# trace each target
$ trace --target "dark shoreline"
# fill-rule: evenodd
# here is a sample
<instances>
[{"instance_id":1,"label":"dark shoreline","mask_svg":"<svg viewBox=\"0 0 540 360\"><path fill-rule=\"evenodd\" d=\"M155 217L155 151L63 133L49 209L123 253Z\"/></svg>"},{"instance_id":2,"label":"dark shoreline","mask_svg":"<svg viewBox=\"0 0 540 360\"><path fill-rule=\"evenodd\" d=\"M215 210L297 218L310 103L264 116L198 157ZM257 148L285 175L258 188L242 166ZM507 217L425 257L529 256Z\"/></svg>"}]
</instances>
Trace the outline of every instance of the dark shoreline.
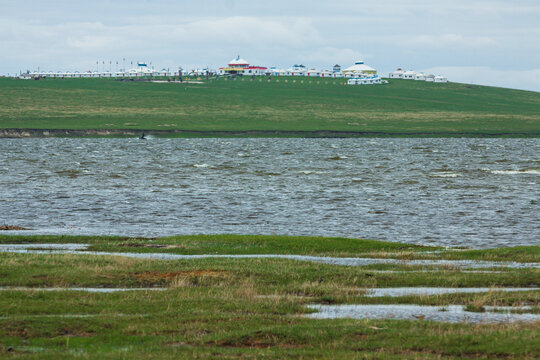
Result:
<instances>
[{"instance_id":1,"label":"dark shoreline","mask_svg":"<svg viewBox=\"0 0 540 360\"><path fill-rule=\"evenodd\" d=\"M299 138L349 138L372 137L400 137L423 138L445 137L490 138L540 138L540 133L500 132L487 133L473 132L394 132L372 131L361 132L325 130L307 131L267 130L221 131L207 131L172 129L167 130L133 129L40 129L11 128L7 129L0 129L0 138L37 138L60 137L72 137L76 138L85 137L121 138L126 137L137 137L143 133L157 137L172 138L198 138L219 137L244 138L255 137L278 138L282 137Z\"/></svg>"}]
</instances>

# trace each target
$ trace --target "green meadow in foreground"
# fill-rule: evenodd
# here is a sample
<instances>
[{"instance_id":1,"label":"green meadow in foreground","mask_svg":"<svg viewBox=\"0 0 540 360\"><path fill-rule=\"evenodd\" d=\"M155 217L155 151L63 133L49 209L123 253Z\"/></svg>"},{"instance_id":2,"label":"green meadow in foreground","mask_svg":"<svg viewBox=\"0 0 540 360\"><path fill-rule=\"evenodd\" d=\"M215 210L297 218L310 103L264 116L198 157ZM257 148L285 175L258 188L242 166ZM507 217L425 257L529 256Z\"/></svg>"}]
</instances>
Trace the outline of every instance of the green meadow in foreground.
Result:
<instances>
[{"instance_id":1,"label":"green meadow in foreground","mask_svg":"<svg viewBox=\"0 0 540 360\"><path fill-rule=\"evenodd\" d=\"M203 80L201 84L136 82L117 81L113 79L66 79L18 80L0 77L0 129L43 129L94 130L94 132L71 133L76 136L108 136L122 136L146 130L157 136L501 136L540 137L540 93L491 87L453 83L439 84L401 80L389 80L389 84L373 86L347 86L344 79L273 77L269 82L267 78ZM41 132L32 132L31 136L46 136Z\"/></svg>"},{"instance_id":2,"label":"green meadow in foreground","mask_svg":"<svg viewBox=\"0 0 540 360\"><path fill-rule=\"evenodd\" d=\"M449 287L540 287L540 269L515 269L498 267L495 271L470 272L448 266L411 266L404 263L349 267L274 258L256 259L210 258L166 261L95 255L0 253L0 286L12 289L0 291L0 358L59 359L63 358L112 359L184 358L279 359L339 358L346 359L427 359L501 358L532 359L540 357L540 323L484 324L455 324L418 320L358 320L348 319L322 320L305 318L309 304L420 304L444 307L451 304L464 305L471 311L482 311L486 305L532 306L530 312L535 313L540 309L540 291L471 293L430 296L364 297L366 291L373 288L412 286ZM182 254L298 254L413 259L476 259L500 261L540 262L540 247L470 250L438 248L358 239L236 235L180 236L156 239L78 236L0 236L0 243L90 243L88 250L116 252L160 252ZM135 291L112 293L91 293L79 291L41 291L17 290L16 287L122 287L133 288L162 287L165 291Z\"/></svg>"}]
</instances>

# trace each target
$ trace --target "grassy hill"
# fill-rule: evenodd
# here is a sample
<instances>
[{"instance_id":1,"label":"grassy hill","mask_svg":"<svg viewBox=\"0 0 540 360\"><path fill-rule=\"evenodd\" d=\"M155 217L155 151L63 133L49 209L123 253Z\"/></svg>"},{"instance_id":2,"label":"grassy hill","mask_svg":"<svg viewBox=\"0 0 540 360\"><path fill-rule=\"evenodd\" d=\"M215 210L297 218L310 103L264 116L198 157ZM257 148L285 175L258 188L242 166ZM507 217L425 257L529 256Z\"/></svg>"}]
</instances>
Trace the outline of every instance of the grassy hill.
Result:
<instances>
[{"instance_id":1,"label":"grassy hill","mask_svg":"<svg viewBox=\"0 0 540 360\"><path fill-rule=\"evenodd\" d=\"M0 129L68 129L72 130L105 129L114 132L122 129L149 130L171 136L194 136L193 132L198 136L240 135L285 136L509 136L540 137L540 93L456 83L439 84L391 79L389 84L376 86L346 86L344 79L296 78L275 78L267 79L210 80L201 84L154 83L146 82L123 82L110 79L72 79L18 80L6 78L0 79ZM169 133L177 130L182 130L188 133Z\"/></svg>"}]
</instances>

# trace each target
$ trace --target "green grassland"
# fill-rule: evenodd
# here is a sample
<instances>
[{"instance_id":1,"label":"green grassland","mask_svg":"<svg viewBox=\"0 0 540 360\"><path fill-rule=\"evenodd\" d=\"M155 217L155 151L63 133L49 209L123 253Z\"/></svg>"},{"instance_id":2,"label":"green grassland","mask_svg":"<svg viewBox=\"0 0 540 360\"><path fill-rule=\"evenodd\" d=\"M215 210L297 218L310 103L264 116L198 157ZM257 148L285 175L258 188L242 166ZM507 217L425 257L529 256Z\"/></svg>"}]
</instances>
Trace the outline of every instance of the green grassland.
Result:
<instances>
[{"instance_id":1,"label":"green grassland","mask_svg":"<svg viewBox=\"0 0 540 360\"><path fill-rule=\"evenodd\" d=\"M65 79L19 80L0 77L0 129L85 130L110 130L115 137L123 134L118 130L153 130L155 135L164 136L501 136L540 137L540 93L491 87L453 83L439 84L401 80L390 80L389 84L373 86L347 86L344 79L273 77L270 81L266 78L213 79L196 84L137 82L125 82L112 79ZM103 131L92 135L107 136Z\"/></svg>"},{"instance_id":2,"label":"green grassland","mask_svg":"<svg viewBox=\"0 0 540 360\"><path fill-rule=\"evenodd\" d=\"M49 359L73 358L96 359L200 358L231 359L321 359L486 359L499 358L532 359L540 357L540 323L488 324L455 324L418 320L319 320L302 317L311 311L304 305L317 303L332 304L420 304L440 306L461 304L472 309L490 305L529 305L537 312L540 305L540 291L507 293L492 291L488 293L370 298L363 296L369 288L413 286L458 287L539 287L540 269L498 269L493 272L468 272L449 267L409 266L401 263L358 267L341 266L273 258L259 259L239 259L215 258L163 261L110 256L66 254L30 254L0 253L0 287L165 287L166 291L135 291L116 293L91 293L79 291L52 291L0 290L0 358ZM448 249L356 239L296 237L218 235L208 236L177 236L157 239L78 236L18 236L0 236L0 243L88 243L91 250L118 252L161 252L181 254L221 253L240 254L269 253L433 259L486 259L506 261L540 261L540 247L475 250Z\"/></svg>"}]
</instances>

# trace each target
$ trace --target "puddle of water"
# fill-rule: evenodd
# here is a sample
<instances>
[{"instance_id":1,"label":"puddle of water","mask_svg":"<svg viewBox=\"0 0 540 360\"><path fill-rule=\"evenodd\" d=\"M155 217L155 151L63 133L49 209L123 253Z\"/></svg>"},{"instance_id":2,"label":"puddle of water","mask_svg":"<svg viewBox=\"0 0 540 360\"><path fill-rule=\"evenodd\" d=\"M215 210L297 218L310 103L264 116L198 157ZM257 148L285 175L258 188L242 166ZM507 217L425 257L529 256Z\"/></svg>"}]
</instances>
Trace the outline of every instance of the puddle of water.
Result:
<instances>
[{"instance_id":1,"label":"puddle of water","mask_svg":"<svg viewBox=\"0 0 540 360\"><path fill-rule=\"evenodd\" d=\"M60 244L56 243L52 244L40 243L28 243L24 244L0 244L0 252L12 252L16 250L24 250L39 249L44 250L48 249L53 250L73 250L71 251L80 250L84 250L88 248L90 244L80 244L66 243Z\"/></svg>"},{"instance_id":2,"label":"puddle of water","mask_svg":"<svg viewBox=\"0 0 540 360\"><path fill-rule=\"evenodd\" d=\"M524 291L531 291L540 290L540 288L447 288L425 287L402 287L400 288L377 288L368 290L365 296L368 297L381 297L385 296L394 297L417 295L437 295L444 294L467 293L475 293L497 291L507 292Z\"/></svg>"},{"instance_id":3,"label":"puddle of water","mask_svg":"<svg viewBox=\"0 0 540 360\"><path fill-rule=\"evenodd\" d=\"M78 291L96 293L111 293L115 292L138 291L161 291L168 290L165 288L89 288L83 287L61 288L43 288L35 287L37 288L27 287L0 287L0 291Z\"/></svg>"},{"instance_id":4,"label":"puddle of water","mask_svg":"<svg viewBox=\"0 0 540 360\"><path fill-rule=\"evenodd\" d=\"M516 322L520 321L525 322L531 322L540 321L540 314L522 314L494 312L489 312L494 310L503 311L526 309L526 307L519 308L507 307L485 307L488 311L483 313L469 312L465 311L463 306L459 305L437 306L403 305L307 305L311 309L319 311L305 316L309 318L322 319L337 319L341 318L364 319L386 319L409 320L425 320L456 323L493 323Z\"/></svg>"},{"instance_id":5,"label":"puddle of water","mask_svg":"<svg viewBox=\"0 0 540 360\"><path fill-rule=\"evenodd\" d=\"M52 244L42 244L44 250L34 250L38 244L11 244L9 245L0 245L0 252L43 254L69 254L92 255L120 256L143 259L168 260L179 260L213 258L277 258L293 260L314 262L332 265L349 266L364 266L382 264L413 265L420 266L437 266L463 268L470 268L474 269L499 267L512 268L540 268L540 263L499 262L485 261L461 260L409 260L381 258L347 258L325 257L298 255L268 254L222 254L224 255L212 254L188 255L164 253L140 253L118 252L80 251L86 244L53 244L58 246L54 250L50 250ZM66 248L58 247L61 245L65 246Z\"/></svg>"}]
</instances>

